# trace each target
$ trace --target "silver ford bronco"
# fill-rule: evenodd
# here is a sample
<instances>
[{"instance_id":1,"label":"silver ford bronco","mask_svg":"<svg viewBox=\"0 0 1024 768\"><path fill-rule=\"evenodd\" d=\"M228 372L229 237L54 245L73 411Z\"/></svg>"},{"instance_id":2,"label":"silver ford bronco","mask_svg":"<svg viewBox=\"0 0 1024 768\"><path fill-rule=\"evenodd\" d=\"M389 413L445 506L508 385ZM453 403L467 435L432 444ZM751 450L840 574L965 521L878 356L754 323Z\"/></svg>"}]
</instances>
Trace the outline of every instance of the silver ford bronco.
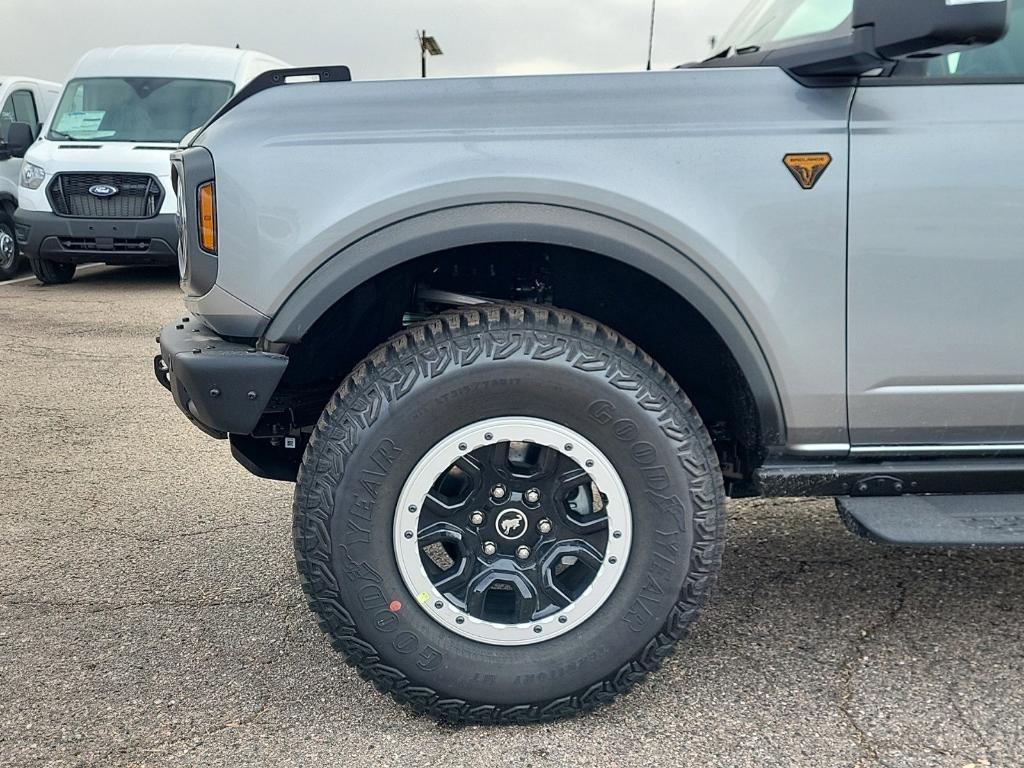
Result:
<instances>
[{"instance_id":1,"label":"silver ford bronco","mask_svg":"<svg viewBox=\"0 0 1024 768\"><path fill-rule=\"evenodd\" d=\"M692 625L719 572L727 496L837 496L842 520L855 533L902 545L1007 546L1024 542L1024 9L1004 0L755 0L706 61L663 72L352 83L345 67L273 71L242 90L174 155L182 284L190 314L163 328L154 370L186 417L207 434L229 440L233 456L255 475L294 482L294 545L303 587L325 633L365 678L416 710L453 722L539 721L592 709L623 693L660 664Z\"/></svg>"}]
</instances>

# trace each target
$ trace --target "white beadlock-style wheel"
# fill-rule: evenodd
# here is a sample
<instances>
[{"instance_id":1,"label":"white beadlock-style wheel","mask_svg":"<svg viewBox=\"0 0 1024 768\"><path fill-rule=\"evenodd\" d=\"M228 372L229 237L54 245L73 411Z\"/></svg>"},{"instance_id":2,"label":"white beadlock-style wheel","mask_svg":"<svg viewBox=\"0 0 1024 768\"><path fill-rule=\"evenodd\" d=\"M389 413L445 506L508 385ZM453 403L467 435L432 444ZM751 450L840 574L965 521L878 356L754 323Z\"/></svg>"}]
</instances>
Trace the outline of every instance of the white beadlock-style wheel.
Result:
<instances>
[{"instance_id":1,"label":"white beadlock-style wheel","mask_svg":"<svg viewBox=\"0 0 1024 768\"><path fill-rule=\"evenodd\" d=\"M625 488L609 459L586 438L565 426L543 419L503 417L476 423L443 438L417 464L402 490L395 514L393 538L397 562L405 584L426 613L454 633L474 640L501 645L524 645L549 640L575 628L602 606L614 589L627 565L632 536L631 512Z\"/></svg>"}]
</instances>

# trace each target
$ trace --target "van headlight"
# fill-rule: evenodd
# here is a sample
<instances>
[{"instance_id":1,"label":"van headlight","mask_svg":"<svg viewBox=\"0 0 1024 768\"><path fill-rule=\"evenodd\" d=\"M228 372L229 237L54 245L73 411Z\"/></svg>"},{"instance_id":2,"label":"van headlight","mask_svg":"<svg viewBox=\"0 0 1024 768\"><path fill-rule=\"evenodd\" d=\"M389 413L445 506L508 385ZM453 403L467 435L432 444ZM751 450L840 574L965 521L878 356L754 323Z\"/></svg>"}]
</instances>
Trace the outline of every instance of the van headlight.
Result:
<instances>
[{"instance_id":1,"label":"van headlight","mask_svg":"<svg viewBox=\"0 0 1024 768\"><path fill-rule=\"evenodd\" d=\"M43 168L28 162L24 162L21 170L20 181L21 186L33 190L38 189L44 181L46 175Z\"/></svg>"}]
</instances>

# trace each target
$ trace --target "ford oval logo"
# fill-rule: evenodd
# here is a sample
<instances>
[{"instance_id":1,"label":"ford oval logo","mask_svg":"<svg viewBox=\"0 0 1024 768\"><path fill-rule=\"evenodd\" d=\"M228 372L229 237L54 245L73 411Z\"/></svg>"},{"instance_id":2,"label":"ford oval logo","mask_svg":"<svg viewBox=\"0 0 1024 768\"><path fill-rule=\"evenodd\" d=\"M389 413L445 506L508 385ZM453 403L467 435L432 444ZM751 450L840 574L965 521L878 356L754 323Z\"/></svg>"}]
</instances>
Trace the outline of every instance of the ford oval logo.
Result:
<instances>
[{"instance_id":1,"label":"ford oval logo","mask_svg":"<svg viewBox=\"0 0 1024 768\"><path fill-rule=\"evenodd\" d=\"M116 186L105 184L95 184L88 189L89 193L97 197L106 198L116 194L120 191Z\"/></svg>"}]
</instances>

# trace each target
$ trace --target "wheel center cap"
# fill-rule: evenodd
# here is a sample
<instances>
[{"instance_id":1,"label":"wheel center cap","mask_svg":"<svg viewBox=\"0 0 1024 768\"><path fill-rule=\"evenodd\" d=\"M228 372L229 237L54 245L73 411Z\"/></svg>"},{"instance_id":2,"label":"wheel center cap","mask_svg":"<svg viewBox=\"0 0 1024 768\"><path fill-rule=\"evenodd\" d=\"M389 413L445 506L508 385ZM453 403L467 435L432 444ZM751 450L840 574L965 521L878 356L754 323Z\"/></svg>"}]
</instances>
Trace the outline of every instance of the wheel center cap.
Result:
<instances>
[{"instance_id":1,"label":"wheel center cap","mask_svg":"<svg viewBox=\"0 0 1024 768\"><path fill-rule=\"evenodd\" d=\"M526 532L528 525L528 521L525 513L517 509L507 509L499 513L495 521L495 526L499 535L505 539L512 541L521 538Z\"/></svg>"}]
</instances>

